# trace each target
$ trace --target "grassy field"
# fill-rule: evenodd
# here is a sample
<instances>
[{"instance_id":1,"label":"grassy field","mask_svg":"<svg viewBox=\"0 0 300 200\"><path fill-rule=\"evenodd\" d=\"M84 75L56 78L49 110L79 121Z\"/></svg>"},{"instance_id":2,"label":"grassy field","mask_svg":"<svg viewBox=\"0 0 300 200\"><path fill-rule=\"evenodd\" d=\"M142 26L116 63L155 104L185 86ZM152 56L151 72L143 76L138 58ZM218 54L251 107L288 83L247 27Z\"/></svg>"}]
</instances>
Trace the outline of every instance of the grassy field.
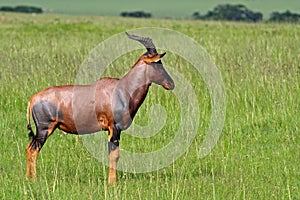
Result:
<instances>
[{"instance_id":1,"label":"grassy field","mask_svg":"<svg viewBox=\"0 0 300 200\"><path fill-rule=\"evenodd\" d=\"M300 25L279 24L255 24L160 20L145 20L98 17L86 17L47 15L6 15L0 25L0 95L0 147L2 152L0 159L0 199L181 199L300 199L300 188L299 147L300 141L299 124L300 86L300 48ZM47 141L39 156L38 163L39 176L36 182L27 181L25 177L25 148L28 143L26 124L26 108L28 99L36 92L49 86L70 84L74 83L76 74L82 63L89 53L97 44L115 34L135 28L159 26L182 32L202 45L213 58L221 72L226 90L226 119L221 137L213 151L206 158L198 159L198 149L201 144L211 116L210 98L204 82L200 77L194 77L195 70L185 61L167 53L164 63L181 72L193 85L198 97L201 120L197 135L188 151L173 164L163 169L153 172L138 174L118 172L117 176L118 182L116 186L107 185L107 167L92 156L87 150L78 136L66 135L57 130ZM137 139L124 134L121 140L121 147L126 150L139 151L148 151L161 148L169 142L178 126L181 114L177 108L176 99L160 87L152 85L149 95L137 115L135 123L146 124L149 120L148 115L150 107L158 102L166 107L168 120L161 132L148 139ZM134 52L128 57L122 57L113 64L105 74L120 77L134 64L141 52Z\"/></svg>"}]
</instances>

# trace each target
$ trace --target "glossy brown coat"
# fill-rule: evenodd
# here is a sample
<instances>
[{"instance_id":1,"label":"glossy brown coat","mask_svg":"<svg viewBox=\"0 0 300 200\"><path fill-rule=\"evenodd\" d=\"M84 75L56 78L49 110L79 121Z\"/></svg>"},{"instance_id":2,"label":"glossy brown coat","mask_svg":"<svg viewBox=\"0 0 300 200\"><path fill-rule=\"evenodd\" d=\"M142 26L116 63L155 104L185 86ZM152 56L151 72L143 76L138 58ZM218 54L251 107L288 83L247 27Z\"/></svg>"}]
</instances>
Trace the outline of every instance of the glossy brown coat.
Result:
<instances>
[{"instance_id":1,"label":"glossy brown coat","mask_svg":"<svg viewBox=\"0 0 300 200\"><path fill-rule=\"evenodd\" d=\"M57 128L72 134L87 134L96 132L101 130L108 131L109 135L108 139L109 157L109 172L108 183L116 183L116 172L117 162L119 158L119 143L121 131L127 129L130 125L136 113L143 102L148 92L149 86L153 83L162 85L165 89L169 90L174 88L174 82L165 70L160 60L166 54L157 54L151 39L127 34L129 38L136 40L144 44L148 52L141 56L130 71L121 78L102 78L89 85L77 85L55 86L41 91L32 96L28 103L27 115L28 127L32 141L26 148L27 168L26 173L28 178L32 177L36 178L36 162L38 154L47 139L53 132ZM30 118L31 114L33 118L36 126L36 134L34 134L30 124Z\"/></svg>"}]
</instances>

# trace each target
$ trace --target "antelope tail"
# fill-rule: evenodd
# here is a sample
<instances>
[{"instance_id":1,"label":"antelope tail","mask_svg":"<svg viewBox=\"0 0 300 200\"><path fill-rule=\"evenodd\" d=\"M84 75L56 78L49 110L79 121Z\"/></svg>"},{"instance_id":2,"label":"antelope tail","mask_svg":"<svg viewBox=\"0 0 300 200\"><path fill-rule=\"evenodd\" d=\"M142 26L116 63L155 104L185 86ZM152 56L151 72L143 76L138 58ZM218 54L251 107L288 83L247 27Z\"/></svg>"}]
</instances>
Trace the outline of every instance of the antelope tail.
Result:
<instances>
[{"instance_id":1,"label":"antelope tail","mask_svg":"<svg viewBox=\"0 0 300 200\"><path fill-rule=\"evenodd\" d=\"M27 129L30 131L28 135L29 138L34 138L34 133L30 123L30 117L32 113L32 109L30 104L30 100L28 103L27 112Z\"/></svg>"}]
</instances>

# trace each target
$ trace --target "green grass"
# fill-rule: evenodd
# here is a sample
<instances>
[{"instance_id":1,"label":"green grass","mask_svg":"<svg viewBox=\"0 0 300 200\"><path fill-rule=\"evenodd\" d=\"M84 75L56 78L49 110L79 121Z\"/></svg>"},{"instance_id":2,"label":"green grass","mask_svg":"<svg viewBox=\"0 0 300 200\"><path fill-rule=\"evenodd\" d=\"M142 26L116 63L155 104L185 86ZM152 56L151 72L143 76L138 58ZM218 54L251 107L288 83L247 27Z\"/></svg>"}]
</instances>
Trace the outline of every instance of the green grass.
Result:
<instances>
[{"instance_id":1,"label":"green grass","mask_svg":"<svg viewBox=\"0 0 300 200\"><path fill-rule=\"evenodd\" d=\"M184 199L299 199L300 193L299 146L300 142L299 123L300 90L299 79L300 72L299 25L255 24L160 20L146 20L48 15L5 15L5 21L0 24L0 85L0 148L2 152L0 158L0 199L7 199ZM140 27L149 27L157 25L184 33L195 40L205 48L215 61L222 74L226 92L226 119L221 137L213 151L206 158L198 159L198 152L210 119L210 101L208 91L201 77L196 77L194 69L185 61L171 54L165 55L164 62L182 73L194 86L198 98L201 120L197 135L189 149L181 158L168 167L153 172L138 174L118 172L117 176L118 182L116 186L107 185L107 168L89 153L78 136L64 134L58 130L48 139L39 156L38 163L38 178L36 182L25 180L25 148L28 143L26 124L26 113L27 101L35 92L50 86L74 83L77 71L91 50L99 43L114 34ZM121 140L121 147L128 150L145 152L161 148L170 141L178 127L181 113L178 113L178 102L170 93L157 86L152 86L146 100L136 116L136 123L147 124L150 107L158 102L164 105L168 113L168 121L160 133L148 139L137 139L124 134ZM139 51L117 60L105 74L113 76L121 76L130 69L141 52ZM103 132L96 134L107 134Z\"/></svg>"}]
</instances>

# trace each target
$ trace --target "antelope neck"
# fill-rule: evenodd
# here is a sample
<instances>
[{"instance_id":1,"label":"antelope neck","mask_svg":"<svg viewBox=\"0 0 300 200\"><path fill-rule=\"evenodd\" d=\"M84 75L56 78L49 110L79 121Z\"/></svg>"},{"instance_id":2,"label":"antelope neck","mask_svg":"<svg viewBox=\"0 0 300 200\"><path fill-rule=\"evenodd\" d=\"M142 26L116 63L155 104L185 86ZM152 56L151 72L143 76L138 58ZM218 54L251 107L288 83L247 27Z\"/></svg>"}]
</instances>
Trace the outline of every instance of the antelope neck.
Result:
<instances>
[{"instance_id":1,"label":"antelope neck","mask_svg":"<svg viewBox=\"0 0 300 200\"><path fill-rule=\"evenodd\" d=\"M148 78L149 74L147 71L147 67L145 66L134 66L125 76L120 79L119 83L119 87L123 89L126 93L132 97L133 97L133 93L134 94L139 91L139 92L143 93L144 92L147 94L148 89L151 84L151 82L149 76Z\"/></svg>"}]
</instances>

